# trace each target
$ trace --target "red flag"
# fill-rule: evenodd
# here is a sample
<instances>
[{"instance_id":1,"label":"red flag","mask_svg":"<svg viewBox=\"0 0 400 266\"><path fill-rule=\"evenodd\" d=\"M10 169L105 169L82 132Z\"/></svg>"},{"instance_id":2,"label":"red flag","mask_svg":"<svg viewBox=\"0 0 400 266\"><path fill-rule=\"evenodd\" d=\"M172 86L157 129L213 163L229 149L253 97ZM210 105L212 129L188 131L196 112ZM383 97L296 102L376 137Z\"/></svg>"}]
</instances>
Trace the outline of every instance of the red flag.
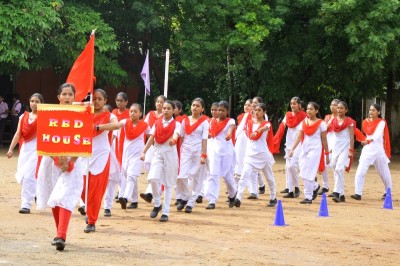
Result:
<instances>
[{"instance_id":1,"label":"red flag","mask_svg":"<svg viewBox=\"0 0 400 266\"><path fill-rule=\"evenodd\" d=\"M92 31L90 38L86 46L80 55L76 60L74 64L71 69L66 82L74 85L76 89L75 101L81 101L86 98L88 94L93 92L94 78L95 80L94 73L94 39L95 41L94 31Z\"/></svg>"}]
</instances>

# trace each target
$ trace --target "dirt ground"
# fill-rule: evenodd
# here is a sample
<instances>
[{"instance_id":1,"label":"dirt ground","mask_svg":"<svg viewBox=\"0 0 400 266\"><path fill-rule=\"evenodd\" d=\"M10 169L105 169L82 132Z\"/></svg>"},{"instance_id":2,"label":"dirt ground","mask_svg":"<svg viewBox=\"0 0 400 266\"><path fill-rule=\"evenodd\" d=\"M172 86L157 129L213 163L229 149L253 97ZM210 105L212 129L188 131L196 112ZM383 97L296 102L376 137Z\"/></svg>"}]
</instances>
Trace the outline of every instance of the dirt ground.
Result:
<instances>
[{"instance_id":1,"label":"dirt ground","mask_svg":"<svg viewBox=\"0 0 400 266\"><path fill-rule=\"evenodd\" d=\"M85 226L84 218L77 211L72 214L65 251L59 252L49 243L55 235L55 227L50 209L40 213L33 207L30 215L19 214L20 198L20 187L14 177L17 159L6 159L4 147L1 151L0 168L0 265L142 265L146 264L169 265L326 265L399 265L400 257L400 204L399 200L400 188L398 181L400 174L400 156L394 156L390 165L393 182L393 210L383 209L383 201L379 199L384 192L382 182L373 168L368 172L362 201L356 201L350 198L354 190L354 178L357 162L346 176L346 202L338 204L328 198L329 217L318 217L321 197L315 200L312 205L305 206L298 203L303 198L293 199L283 199L280 193L277 198L282 200L284 218L287 226L273 226L277 208L267 208L268 193L255 200L244 199L240 208L228 208L223 184L216 210L205 210L206 203L196 205L191 214L179 212L172 205L169 222L163 223L149 217L152 206L140 199L138 209L122 210L117 203L112 210L112 217L105 218L101 209L95 233L85 234L83 230ZM274 170L278 191L285 187L284 162L281 156L275 156L277 162L274 166ZM140 191L145 190L146 180L143 175L140 181ZM330 181L333 186L333 177L330 171Z\"/></svg>"}]
</instances>

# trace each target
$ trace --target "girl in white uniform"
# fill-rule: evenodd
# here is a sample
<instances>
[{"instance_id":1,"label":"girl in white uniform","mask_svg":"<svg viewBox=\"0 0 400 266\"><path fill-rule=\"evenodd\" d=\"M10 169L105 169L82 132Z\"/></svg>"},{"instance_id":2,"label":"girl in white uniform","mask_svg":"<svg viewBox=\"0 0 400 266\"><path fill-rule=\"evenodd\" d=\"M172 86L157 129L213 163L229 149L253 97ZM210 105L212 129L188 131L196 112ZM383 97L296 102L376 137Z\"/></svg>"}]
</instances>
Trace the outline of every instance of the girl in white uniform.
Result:
<instances>
[{"instance_id":1,"label":"girl in white uniform","mask_svg":"<svg viewBox=\"0 0 400 266\"><path fill-rule=\"evenodd\" d=\"M331 123L334 118L337 117L337 107L339 100L337 99L333 99L330 105L331 114L325 116L324 120L327 126L327 138L328 146L331 150L334 146L335 144L335 134L332 128ZM329 191L329 185L328 168L332 168L331 167L330 165L325 165L325 170L321 173L322 177L322 189L318 192L318 196ZM328 195L333 197L335 194L331 193L333 194ZM331 151L330 155L331 157L332 151L332 149Z\"/></svg>"},{"instance_id":2,"label":"girl in white uniform","mask_svg":"<svg viewBox=\"0 0 400 266\"><path fill-rule=\"evenodd\" d=\"M66 237L71 214L79 200L83 189L83 182L84 162L82 158L74 157L57 157L43 156L39 167L37 183L37 208L41 210L51 206L54 219L56 225L57 233L51 244L56 246L56 250L64 250ZM58 98L61 104L72 104L75 97L75 89L73 85L67 83L60 86L58 93Z\"/></svg>"},{"instance_id":3,"label":"girl in white uniform","mask_svg":"<svg viewBox=\"0 0 400 266\"><path fill-rule=\"evenodd\" d=\"M270 188L270 200L268 206L271 207L277 205L275 182L272 170L272 166L275 161L272 154L269 149L268 142L272 148L273 144L273 136L271 124L263 119L266 112L266 105L262 103L257 105L254 111L254 121L250 120L247 124L246 134L247 138L247 142L244 160L244 165L238 187L238 192L235 201L235 206L240 207L243 193L247 183L251 182L251 176L255 174L255 172L262 171L266 177Z\"/></svg>"},{"instance_id":4,"label":"girl in white uniform","mask_svg":"<svg viewBox=\"0 0 400 266\"><path fill-rule=\"evenodd\" d=\"M35 93L29 98L31 113L25 112L19 119L17 130L13 138L6 156L10 159L13 155L13 150L18 142L20 142L20 152L18 158L17 171L15 175L18 183L22 185L21 192L21 207L18 213L26 214L30 214L31 202L35 200L37 183L35 175L36 173L38 158L36 151L37 140L36 136L37 126L37 104L43 103L43 98L41 94Z\"/></svg>"},{"instance_id":5,"label":"girl in white uniform","mask_svg":"<svg viewBox=\"0 0 400 266\"><path fill-rule=\"evenodd\" d=\"M349 167L354 151L354 133L355 121L349 117L345 116L348 110L347 104L343 101L339 101L337 105L337 117L334 118L331 123L331 126L335 135L335 142L334 146L330 146L332 154L331 157L331 166L334 170L334 182L335 184L333 192L334 194L333 201L337 202L337 203L345 201L344 190L344 175L345 169Z\"/></svg>"},{"instance_id":6,"label":"girl in white uniform","mask_svg":"<svg viewBox=\"0 0 400 266\"><path fill-rule=\"evenodd\" d=\"M219 196L220 182L219 178L222 176L224 179L228 190L229 206L231 209L234 205L235 196L237 189L233 176L234 160L234 149L232 141L232 131L234 130L235 124L234 120L227 117L228 113L229 105L226 101L221 101L218 108L219 118L211 120L210 129L210 134L213 139L210 153L212 153L210 163L210 174L207 178L205 190L205 196L209 202L209 203L206 209L215 209L215 204Z\"/></svg>"},{"instance_id":7,"label":"girl in white uniform","mask_svg":"<svg viewBox=\"0 0 400 266\"><path fill-rule=\"evenodd\" d=\"M173 117L173 111L175 107L174 102L167 100L163 106L163 119L156 121L150 132L150 136L145 146L141 155L141 160L145 160L145 155L149 148L154 144L154 152L149 173L147 179L152 188L152 194L154 201L154 208L150 215L151 218L156 218L159 212L163 209L160 222L167 222L169 214L173 186L175 185L178 172L178 158L176 144L181 131L181 125ZM164 185L164 202L162 207L161 203L161 195L160 184Z\"/></svg>"},{"instance_id":8,"label":"girl in white uniform","mask_svg":"<svg viewBox=\"0 0 400 266\"><path fill-rule=\"evenodd\" d=\"M286 163L285 167L286 177L286 188L280 193L288 193L283 198L297 198L300 194L298 177L299 175L299 165L300 147L296 148L290 157L290 149L292 148L301 128L302 121L306 118L307 114L302 110L301 101L299 97L293 97L290 102L291 111L288 111L280 125L278 130L274 137L274 153L279 153L279 147L285 131L285 127L288 127L286 135L285 150L285 155Z\"/></svg>"},{"instance_id":9,"label":"girl in white uniform","mask_svg":"<svg viewBox=\"0 0 400 266\"><path fill-rule=\"evenodd\" d=\"M365 119L362 124L362 130L366 135L366 139L360 143L363 147L355 176L355 194L351 196L354 199L361 200L365 176L368 170L370 165L374 165L374 166L382 180L384 185L385 193L381 199L385 199L387 189L392 187L392 183L390 171L388 165L390 161L389 159L391 155L390 146L390 141L388 128L385 120L381 118L381 106L377 104L371 104L369 111L369 118Z\"/></svg>"},{"instance_id":10,"label":"girl in white uniform","mask_svg":"<svg viewBox=\"0 0 400 266\"><path fill-rule=\"evenodd\" d=\"M302 140L300 155L299 157L300 175L303 178L305 199L299 203L306 204L311 204L312 202L317 196L318 191L320 187L315 180L315 176L316 176L320 166L324 167L323 156L325 154L326 163L329 164L329 151L326 138L326 132L327 128L324 122L316 116L319 111L319 105L311 101L307 106L307 117L301 124L301 128L290 152L289 156L292 157L295 152L297 146ZM322 147L327 151L322 154Z\"/></svg>"},{"instance_id":11,"label":"girl in white uniform","mask_svg":"<svg viewBox=\"0 0 400 266\"><path fill-rule=\"evenodd\" d=\"M179 175L177 181L177 189L180 193L181 199L177 207L177 210L181 210L187 205L184 212L191 213L195 202L201 191L203 183L206 165L205 165L207 157L207 143L209 128L208 117L202 114L204 110L204 102L201 98L197 98L192 101L191 108L192 115L185 118L182 122L182 139L180 165Z\"/></svg>"}]
</instances>

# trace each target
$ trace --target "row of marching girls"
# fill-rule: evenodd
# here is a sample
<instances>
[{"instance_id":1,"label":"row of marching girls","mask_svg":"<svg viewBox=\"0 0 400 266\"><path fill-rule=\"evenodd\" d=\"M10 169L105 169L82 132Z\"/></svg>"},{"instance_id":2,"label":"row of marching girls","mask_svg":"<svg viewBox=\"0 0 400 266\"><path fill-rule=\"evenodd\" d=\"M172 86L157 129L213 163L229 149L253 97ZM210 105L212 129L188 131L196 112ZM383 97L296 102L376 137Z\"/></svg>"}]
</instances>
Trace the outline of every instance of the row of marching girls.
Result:
<instances>
[{"instance_id":1,"label":"row of marching girls","mask_svg":"<svg viewBox=\"0 0 400 266\"><path fill-rule=\"evenodd\" d=\"M391 187L391 179L388 164L390 156L390 142L386 122L380 118L381 107L376 104L371 105L368 118L363 121L362 129L366 136L357 129L355 121L346 115L348 108L346 103L336 99L332 101L331 106L332 114L325 117L325 121L317 118L319 111L318 104L311 102L307 105L307 112L303 112L301 102L298 97L293 97L290 103L291 111L287 112L274 139L274 153L279 152L279 145L284 133L285 125L287 127L285 155L286 161L286 182L287 188L281 192L286 194L283 198L296 198L301 194L298 185L298 176L302 177L304 181L304 188L305 199L300 203L309 204L318 196L329 191L327 168L332 167L334 174L334 191L329 195L337 203L345 201L344 190L344 173L349 171L354 157L354 138L355 134L363 147L355 178L355 194L350 197L361 200L362 189L366 172L373 163L385 185L385 191ZM319 191L320 187L316 181L318 171L323 177L323 188ZM379 143L369 146L372 142ZM319 161L319 165L314 162Z\"/></svg>"}]
</instances>

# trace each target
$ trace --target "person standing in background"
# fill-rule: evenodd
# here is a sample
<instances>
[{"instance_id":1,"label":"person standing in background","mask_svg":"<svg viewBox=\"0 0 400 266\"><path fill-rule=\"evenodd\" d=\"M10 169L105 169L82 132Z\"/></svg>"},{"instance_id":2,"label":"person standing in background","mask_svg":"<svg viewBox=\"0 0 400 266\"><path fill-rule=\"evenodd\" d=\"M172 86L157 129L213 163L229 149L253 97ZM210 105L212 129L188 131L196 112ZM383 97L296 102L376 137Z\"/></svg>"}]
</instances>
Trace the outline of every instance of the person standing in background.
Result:
<instances>
[{"instance_id":1,"label":"person standing in background","mask_svg":"<svg viewBox=\"0 0 400 266\"><path fill-rule=\"evenodd\" d=\"M3 139L5 124L6 120L8 116L8 106L6 102L4 102L4 98L1 94L0 97L0 146L1 148L3 143Z\"/></svg>"},{"instance_id":2,"label":"person standing in background","mask_svg":"<svg viewBox=\"0 0 400 266\"><path fill-rule=\"evenodd\" d=\"M18 93L15 93L13 96L13 105L10 113L11 121L11 135L14 136L16 132L18 126L19 120L19 115L21 112L22 104L19 99L20 97Z\"/></svg>"}]
</instances>

